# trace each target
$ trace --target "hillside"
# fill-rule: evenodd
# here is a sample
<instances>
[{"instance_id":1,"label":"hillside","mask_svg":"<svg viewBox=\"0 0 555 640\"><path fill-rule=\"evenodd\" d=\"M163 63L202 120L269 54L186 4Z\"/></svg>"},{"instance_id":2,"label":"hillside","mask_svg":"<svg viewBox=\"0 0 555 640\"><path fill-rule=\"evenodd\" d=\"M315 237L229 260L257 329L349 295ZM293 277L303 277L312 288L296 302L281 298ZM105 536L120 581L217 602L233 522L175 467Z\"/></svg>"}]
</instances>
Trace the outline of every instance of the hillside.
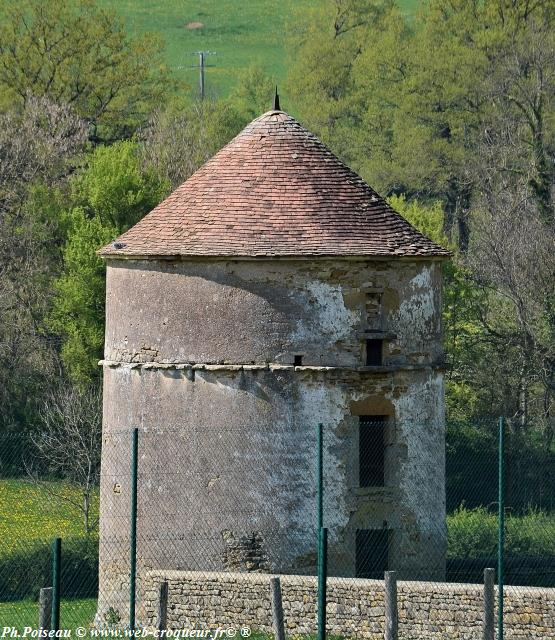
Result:
<instances>
[{"instance_id":1,"label":"hillside","mask_svg":"<svg viewBox=\"0 0 555 640\"><path fill-rule=\"evenodd\" d=\"M217 53L207 58L207 63L211 65L206 74L206 89L208 94L225 95L235 83L238 73L243 69L253 64L258 64L279 84L286 76L287 57L285 32L288 25L294 24L296 14L306 8L317 8L325 0L282 0L277 3L272 0L204 0L200 3L189 0L121 0L117 3L107 0L98 0L102 5L118 10L134 34L147 31L160 33L165 40L167 62L178 78L182 79L195 89L198 85L198 69L192 67L198 64L198 57L193 53L202 50ZM419 0L402 0L401 4L408 8L415 6Z\"/></svg>"}]
</instances>

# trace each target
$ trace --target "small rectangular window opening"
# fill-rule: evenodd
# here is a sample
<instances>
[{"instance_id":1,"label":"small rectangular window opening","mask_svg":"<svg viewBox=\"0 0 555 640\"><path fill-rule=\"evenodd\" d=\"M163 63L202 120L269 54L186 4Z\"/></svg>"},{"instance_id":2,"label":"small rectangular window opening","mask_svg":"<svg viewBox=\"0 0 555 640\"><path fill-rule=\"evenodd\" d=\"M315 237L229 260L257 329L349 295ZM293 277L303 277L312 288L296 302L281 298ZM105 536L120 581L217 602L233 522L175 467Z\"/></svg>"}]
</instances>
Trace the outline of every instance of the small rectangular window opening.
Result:
<instances>
[{"instance_id":1,"label":"small rectangular window opening","mask_svg":"<svg viewBox=\"0 0 555 640\"><path fill-rule=\"evenodd\" d=\"M359 416L359 487L383 487L385 484L385 438L386 416Z\"/></svg>"},{"instance_id":2,"label":"small rectangular window opening","mask_svg":"<svg viewBox=\"0 0 555 640\"><path fill-rule=\"evenodd\" d=\"M384 572L388 570L388 554L391 536L391 529L383 528L385 529L362 529L356 531L356 577L370 579L384 579Z\"/></svg>"},{"instance_id":3,"label":"small rectangular window opening","mask_svg":"<svg viewBox=\"0 0 555 640\"><path fill-rule=\"evenodd\" d=\"M303 356L301 355L295 355L294 358L294 366L302 366L303 362Z\"/></svg>"},{"instance_id":4,"label":"small rectangular window opening","mask_svg":"<svg viewBox=\"0 0 555 640\"><path fill-rule=\"evenodd\" d=\"M366 339L366 366L381 366L383 363L383 339Z\"/></svg>"}]
</instances>

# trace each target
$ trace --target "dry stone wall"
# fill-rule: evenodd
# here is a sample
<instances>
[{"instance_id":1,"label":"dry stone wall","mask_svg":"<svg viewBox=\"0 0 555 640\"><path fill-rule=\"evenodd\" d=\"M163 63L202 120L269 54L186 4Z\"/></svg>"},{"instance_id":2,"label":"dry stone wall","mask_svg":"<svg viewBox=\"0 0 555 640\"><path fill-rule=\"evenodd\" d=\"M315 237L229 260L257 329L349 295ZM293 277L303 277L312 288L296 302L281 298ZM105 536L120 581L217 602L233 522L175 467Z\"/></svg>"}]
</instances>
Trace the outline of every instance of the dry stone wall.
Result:
<instances>
[{"instance_id":1,"label":"dry stone wall","mask_svg":"<svg viewBox=\"0 0 555 640\"><path fill-rule=\"evenodd\" d=\"M146 574L144 608L146 625L155 625L159 584L167 579L169 586L168 627L172 629L207 629L250 626L252 630L271 631L270 574L167 571L153 571ZM481 637L483 613L483 585L413 582L398 582L399 633L401 640L475 640ZM328 583L328 634L348 637L382 640L384 631L384 582L376 580L329 578ZM553 640L555 636L555 590L525 587L507 587L505 599L505 640L531 639ZM316 634L317 582L314 576L281 576L284 615L287 635Z\"/></svg>"}]
</instances>

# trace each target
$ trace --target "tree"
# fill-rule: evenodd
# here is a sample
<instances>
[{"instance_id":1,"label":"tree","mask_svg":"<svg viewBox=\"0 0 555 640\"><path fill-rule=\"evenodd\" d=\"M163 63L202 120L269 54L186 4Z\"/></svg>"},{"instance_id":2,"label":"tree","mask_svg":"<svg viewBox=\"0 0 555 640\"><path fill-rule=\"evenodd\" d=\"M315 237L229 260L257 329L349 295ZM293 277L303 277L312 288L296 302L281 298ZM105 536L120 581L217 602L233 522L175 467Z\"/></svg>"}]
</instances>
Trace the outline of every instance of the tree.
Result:
<instances>
[{"instance_id":1,"label":"tree","mask_svg":"<svg viewBox=\"0 0 555 640\"><path fill-rule=\"evenodd\" d=\"M499 171L516 179L526 178L528 188L543 222L550 226L555 225L555 216L553 188L555 177L555 166L552 160L555 150L555 126L553 115L555 108L555 8L552 3L545 3L545 14L526 16L527 27L516 31L506 43L495 67L494 73L489 74L486 86L493 106L487 126L487 132L481 141L490 160L495 152L499 157L497 165ZM486 171L486 177L491 180L491 171Z\"/></svg>"},{"instance_id":2,"label":"tree","mask_svg":"<svg viewBox=\"0 0 555 640\"><path fill-rule=\"evenodd\" d=\"M447 368L446 379L448 413L451 420L467 420L477 414L484 413L489 399L484 402L479 392L491 386L491 378L476 383L481 372L480 363L491 359L491 354L484 353L483 339L485 331L480 321L479 306L485 299L484 293L472 279L472 273L459 254L455 245L449 241L445 233L445 210L440 201L428 203L415 200L408 200L403 196L392 196L388 200L392 207L400 213L415 227L437 243L453 251L453 258L443 264L443 312L444 342Z\"/></svg>"},{"instance_id":3,"label":"tree","mask_svg":"<svg viewBox=\"0 0 555 640\"><path fill-rule=\"evenodd\" d=\"M73 383L85 387L99 377L97 362L102 356L104 328L105 262L96 255L96 251L123 232L156 206L167 192L169 185L152 171L141 168L137 144L128 141L96 149L88 159L87 166L73 179L71 187L72 209L61 213L67 236L63 251L63 266L61 275L54 284L55 297L53 307L48 319L49 328L62 338L62 360L68 375Z\"/></svg>"},{"instance_id":4,"label":"tree","mask_svg":"<svg viewBox=\"0 0 555 640\"><path fill-rule=\"evenodd\" d=\"M230 102L247 122L256 118L272 108L275 89L275 85L260 66L252 65L241 72L238 77L238 81L230 96Z\"/></svg>"},{"instance_id":5,"label":"tree","mask_svg":"<svg viewBox=\"0 0 555 640\"><path fill-rule=\"evenodd\" d=\"M440 199L446 208L446 230L464 252L469 243L469 218L477 185L473 166L486 129L495 123L498 115L508 110L519 116L518 135L522 142L522 151L536 169L530 185L541 197L545 211L550 211L549 196L553 167L548 160L552 144L553 81L553 0L540 3L510 3L500 0L481 2L430 0L410 22L394 4L371 3L376 11L372 20L357 17L366 2L329 2L324 22L320 22L301 43L289 82L303 116L341 157L354 166L372 184L386 193L405 193L413 197ZM341 23L350 27L337 29L337 6L343 11Z\"/></svg>"},{"instance_id":6,"label":"tree","mask_svg":"<svg viewBox=\"0 0 555 640\"><path fill-rule=\"evenodd\" d=\"M479 311L485 339L492 346L496 359L500 360L501 378L504 382L504 410L515 418L514 423L524 430L530 426L532 416L545 426L546 446L550 446L553 436L553 412L555 401L555 262L553 251L555 243L555 232L543 222L541 213L523 180L523 191L508 190L498 196L497 203L491 202L488 208L474 218L473 222L480 230L473 233L468 259L476 282L485 292Z\"/></svg>"},{"instance_id":7,"label":"tree","mask_svg":"<svg viewBox=\"0 0 555 640\"><path fill-rule=\"evenodd\" d=\"M18 202L24 199L28 186L36 182L56 183L73 170L78 157L84 150L87 132L86 124L71 107L54 103L48 99L27 96L24 107L14 108L0 115L0 212L5 211Z\"/></svg>"},{"instance_id":8,"label":"tree","mask_svg":"<svg viewBox=\"0 0 555 640\"><path fill-rule=\"evenodd\" d=\"M360 170L361 155L352 148L358 149L358 134L362 110L355 97L356 89L353 70L357 60L369 46L375 47L385 29L385 23L397 13L393 1L385 0L380 1L368 0L355 1L347 0L329 0L316 10L308 10L303 21L302 13L295 22L291 46L295 61L291 66L287 84L291 96L304 122L348 164Z\"/></svg>"},{"instance_id":9,"label":"tree","mask_svg":"<svg viewBox=\"0 0 555 640\"><path fill-rule=\"evenodd\" d=\"M88 534L96 528L98 521L94 507L94 497L98 486L100 470L102 411L101 392L97 386L80 390L65 383L49 393L40 410L41 425L33 432L31 439L34 449L33 462L28 467L28 471L33 480L38 483L53 497L71 504L80 511L83 517L85 532ZM60 477L78 489L80 496L79 501L74 498L72 493L65 492L58 483L43 482L40 478L50 474Z\"/></svg>"},{"instance_id":10,"label":"tree","mask_svg":"<svg viewBox=\"0 0 555 640\"><path fill-rule=\"evenodd\" d=\"M105 223L97 216L89 217L83 208L77 207L66 214L66 223L68 230L68 237L63 250L63 271L53 284L55 295L52 309L47 319L49 329L62 337L61 358L68 376L75 384L86 386L98 378L98 362L101 358L104 339L104 322L105 266L96 253L98 249L119 235L118 228L110 223Z\"/></svg>"},{"instance_id":11,"label":"tree","mask_svg":"<svg viewBox=\"0 0 555 640\"><path fill-rule=\"evenodd\" d=\"M25 105L31 96L44 97L54 102L71 105L77 113L90 122L92 139L129 136L173 87L168 71L162 62L162 45L158 38L148 35L132 38L127 35L124 25L114 12L98 7L93 0L57 0L53 2L38 0L22 0L16 3L2 0L0 7L2 22L0 29L0 85L6 102Z\"/></svg>"},{"instance_id":12,"label":"tree","mask_svg":"<svg viewBox=\"0 0 555 640\"><path fill-rule=\"evenodd\" d=\"M190 104L179 101L171 103L167 108L158 110L153 115L141 134L143 145L142 150L143 164L168 180L174 188L183 182L242 129L247 123L249 119L248 115L242 113L229 101L213 101L207 99Z\"/></svg>"},{"instance_id":13,"label":"tree","mask_svg":"<svg viewBox=\"0 0 555 640\"><path fill-rule=\"evenodd\" d=\"M29 99L24 109L14 109L0 116L0 301L0 388L1 430L20 429L32 422L41 393L60 372L56 341L44 331L44 319L49 310L52 299L52 281L58 273L60 256L59 251L63 236L57 216L63 197L60 190L67 177L75 168L85 147L86 127L70 108L54 104L45 99Z\"/></svg>"}]
</instances>

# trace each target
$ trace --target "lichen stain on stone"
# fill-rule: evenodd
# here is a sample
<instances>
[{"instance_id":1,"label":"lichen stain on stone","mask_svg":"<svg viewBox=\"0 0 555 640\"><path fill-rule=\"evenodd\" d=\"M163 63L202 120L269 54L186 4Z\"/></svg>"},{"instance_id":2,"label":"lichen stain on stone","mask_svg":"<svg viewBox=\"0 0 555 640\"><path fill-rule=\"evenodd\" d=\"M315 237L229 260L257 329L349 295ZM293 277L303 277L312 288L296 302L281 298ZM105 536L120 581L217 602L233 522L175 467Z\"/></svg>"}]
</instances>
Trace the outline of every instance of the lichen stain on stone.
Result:
<instances>
[{"instance_id":1,"label":"lichen stain on stone","mask_svg":"<svg viewBox=\"0 0 555 640\"><path fill-rule=\"evenodd\" d=\"M431 286L432 279L430 270L427 266L423 266L420 272L415 275L410 281L406 294L400 303L397 315L402 320L404 325L410 327L411 336L417 336L421 341L430 331L430 325L433 321L437 312L435 306L435 298L433 289Z\"/></svg>"},{"instance_id":2,"label":"lichen stain on stone","mask_svg":"<svg viewBox=\"0 0 555 640\"><path fill-rule=\"evenodd\" d=\"M353 329L360 321L360 315L348 309L345 305L343 298L341 286L319 281L310 281L305 284L306 291L312 299L313 313L318 318L319 328L322 334L326 335L337 341L346 338L352 333ZM302 321L297 323L297 328L292 337L293 342L301 342L307 339L311 341L315 338Z\"/></svg>"}]
</instances>

